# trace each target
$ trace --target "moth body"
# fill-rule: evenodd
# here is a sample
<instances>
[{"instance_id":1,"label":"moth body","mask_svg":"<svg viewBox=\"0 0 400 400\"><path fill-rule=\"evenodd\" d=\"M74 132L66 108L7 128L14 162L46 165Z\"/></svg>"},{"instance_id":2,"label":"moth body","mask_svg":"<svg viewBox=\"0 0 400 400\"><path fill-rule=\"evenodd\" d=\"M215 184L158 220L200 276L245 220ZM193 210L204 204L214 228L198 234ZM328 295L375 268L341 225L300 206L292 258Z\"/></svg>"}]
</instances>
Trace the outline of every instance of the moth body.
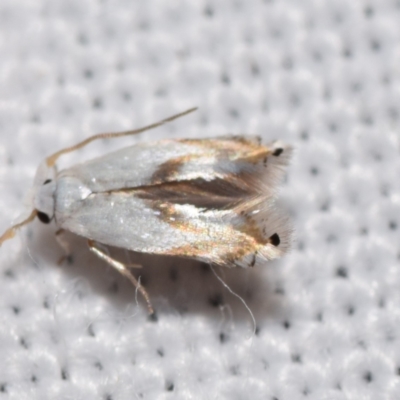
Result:
<instances>
[{"instance_id":1,"label":"moth body","mask_svg":"<svg viewBox=\"0 0 400 400\"><path fill-rule=\"evenodd\" d=\"M188 111L139 130L118 133L96 135L76 145L58 152L47 158L38 168L34 182L32 194L32 212L29 218L6 231L0 239L0 244L13 236L18 228L37 217L44 223L55 222L59 233L66 230L88 239L90 249L130 279L136 286L140 286L126 266L112 259L94 245L99 243L144 253L191 258L226 267L250 267L281 256L288 248L290 241L290 229L287 218L281 216L274 205L277 194L277 188L291 154L291 148L278 141L263 146L259 137L247 136L224 136L215 138L166 140L136 144L57 172L55 163L60 155L73 151L97 139L135 134L155 127L192 111ZM151 311L151 305L146 291L140 287ZM67 252L69 247L64 242L60 241Z\"/></svg>"},{"instance_id":2,"label":"moth body","mask_svg":"<svg viewBox=\"0 0 400 400\"><path fill-rule=\"evenodd\" d=\"M104 244L141 252L194 258L210 263L227 266L251 266L263 259L272 259L280 256L287 248L289 231L274 210L275 184L288 158L289 149L279 142L266 147L261 145L258 138L233 136L206 139L168 140L134 145L61 171L51 180L47 179L37 190L35 208L55 221L57 227ZM274 241L270 239L272 235L278 235Z\"/></svg>"}]
</instances>

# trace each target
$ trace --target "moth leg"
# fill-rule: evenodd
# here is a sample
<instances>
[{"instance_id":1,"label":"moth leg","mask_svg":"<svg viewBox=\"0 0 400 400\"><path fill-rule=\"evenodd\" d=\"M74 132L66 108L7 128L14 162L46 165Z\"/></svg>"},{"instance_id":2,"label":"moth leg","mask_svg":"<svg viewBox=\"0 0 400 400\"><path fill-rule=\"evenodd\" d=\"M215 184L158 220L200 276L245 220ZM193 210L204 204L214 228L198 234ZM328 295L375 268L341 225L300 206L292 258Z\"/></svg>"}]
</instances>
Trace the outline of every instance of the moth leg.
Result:
<instances>
[{"instance_id":1,"label":"moth leg","mask_svg":"<svg viewBox=\"0 0 400 400\"><path fill-rule=\"evenodd\" d=\"M154 314L154 310L151 304L150 298L147 292L143 286L139 284L139 283L132 273L129 271L128 266L114 259L99 249L95 244L94 240L88 240L88 245L90 250L100 258L106 262L118 271L124 276L129 279L129 280L142 295L147 303L148 310L150 315Z\"/></svg>"},{"instance_id":2,"label":"moth leg","mask_svg":"<svg viewBox=\"0 0 400 400\"><path fill-rule=\"evenodd\" d=\"M67 241L63 235L65 234L65 230L64 229L60 229L56 231L55 236L56 239L59 245L63 250L64 251L64 255L59 259L58 264L59 265L60 265L65 261L66 261L71 264L72 260L72 254L70 248L69 242Z\"/></svg>"}]
</instances>

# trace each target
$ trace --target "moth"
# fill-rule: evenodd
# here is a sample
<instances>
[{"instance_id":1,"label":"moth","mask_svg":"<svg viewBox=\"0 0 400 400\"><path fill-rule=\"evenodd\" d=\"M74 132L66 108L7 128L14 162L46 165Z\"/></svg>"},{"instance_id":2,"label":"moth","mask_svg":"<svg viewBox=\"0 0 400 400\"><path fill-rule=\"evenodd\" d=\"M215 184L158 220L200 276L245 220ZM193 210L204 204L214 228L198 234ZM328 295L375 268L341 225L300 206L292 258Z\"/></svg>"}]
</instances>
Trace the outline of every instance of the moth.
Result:
<instances>
[{"instance_id":1,"label":"moth","mask_svg":"<svg viewBox=\"0 0 400 400\"><path fill-rule=\"evenodd\" d=\"M291 148L278 140L268 145L261 144L260 138L255 136L227 136L199 139L169 139L135 144L60 171L57 170L56 163L59 157L83 147L96 140L137 134L157 127L196 110L190 109L184 112L139 129L123 132L97 134L75 145L61 150L46 158L38 167L34 181L31 199L32 212L28 218L8 229L0 238L0 244L13 237L18 229L36 218L46 224L54 221L57 228L56 236L66 255L70 254L68 243L63 238L62 234L67 231L87 238L89 249L129 279L145 298L150 314L154 312L148 295L144 287L138 283L131 271L132 265L127 265L109 256L103 249L104 245L113 246L137 252L189 258L224 267L251 267L279 257L287 251L290 243L291 229L287 218L276 209L277 188L291 155Z\"/></svg>"}]
</instances>

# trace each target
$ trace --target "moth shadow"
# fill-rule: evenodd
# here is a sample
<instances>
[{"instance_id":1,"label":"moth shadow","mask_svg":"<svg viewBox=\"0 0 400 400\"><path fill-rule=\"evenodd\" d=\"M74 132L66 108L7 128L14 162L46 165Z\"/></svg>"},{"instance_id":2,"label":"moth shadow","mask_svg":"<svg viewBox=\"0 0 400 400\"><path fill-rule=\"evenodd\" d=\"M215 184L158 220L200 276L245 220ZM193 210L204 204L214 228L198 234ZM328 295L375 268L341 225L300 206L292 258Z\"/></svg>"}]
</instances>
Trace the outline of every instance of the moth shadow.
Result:
<instances>
[{"instance_id":1,"label":"moth shadow","mask_svg":"<svg viewBox=\"0 0 400 400\"><path fill-rule=\"evenodd\" d=\"M280 297L275 283L278 270L270 266L275 262L268 263L264 266L252 268L223 268L188 259L181 259L174 257L149 255L108 247L104 247L110 256L125 264L140 264L143 268L132 270L133 274L147 290L153 305L158 314L176 313L181 314L201 314L217 321L226 320L249 323L252 313L258 323L267 318L273 318L277 316L281 307ZM145 301L128 280L113 268L90 252L85 239L72 234L67 233L65 237L71 248L72 259L59 265L58 261L64 253L55 238L53 230L43 228L38 230L30 246L33 254L55 268L59 268L70 280L85 280L94 292L108 299L116 309L123 309L129 304L138 302L143 308L147 307Z\"/></svg>"}]
</instances>

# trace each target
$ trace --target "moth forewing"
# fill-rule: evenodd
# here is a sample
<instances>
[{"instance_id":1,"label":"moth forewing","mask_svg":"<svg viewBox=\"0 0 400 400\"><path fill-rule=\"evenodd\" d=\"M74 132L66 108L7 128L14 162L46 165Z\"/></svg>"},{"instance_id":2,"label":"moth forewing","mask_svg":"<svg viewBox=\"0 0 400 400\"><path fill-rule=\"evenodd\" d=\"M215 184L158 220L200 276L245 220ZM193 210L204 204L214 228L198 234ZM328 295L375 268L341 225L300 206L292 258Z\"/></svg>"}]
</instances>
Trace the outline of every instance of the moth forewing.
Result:
<instances>
[{"instance_id":1,"label":"moth forewing","mask_svg":"<svg viewBox=\"0 0 400 400\"><path fill-rule=\"evenodd\" d=\"M227 267L237 266L248 267L281 256L290 245L290 229L286 218L281 217L274 205L278 183L290 158L291 148L278 141L266 146L262 145L258 137L230 136L202 139L164 140L137 144L74 166L56 173L55 162L60 155L73 151L97 139L135 134L155 127L186 113L184 112L147 127L122 133L97 135L51 156L41 166L35 179L32 214L26 221L11 228L0 238L0 244L12 236L17 229L37 216L45 224L54 218L59 233L66 230L87 238L90 250L118 270L137 286L139 285L127 267L105 254L96 246L96 242L139 252L192 258ZM147 302L149 311L153 310L146 292L142 286L141 291Z\"/></svg>"}]
</instances>

